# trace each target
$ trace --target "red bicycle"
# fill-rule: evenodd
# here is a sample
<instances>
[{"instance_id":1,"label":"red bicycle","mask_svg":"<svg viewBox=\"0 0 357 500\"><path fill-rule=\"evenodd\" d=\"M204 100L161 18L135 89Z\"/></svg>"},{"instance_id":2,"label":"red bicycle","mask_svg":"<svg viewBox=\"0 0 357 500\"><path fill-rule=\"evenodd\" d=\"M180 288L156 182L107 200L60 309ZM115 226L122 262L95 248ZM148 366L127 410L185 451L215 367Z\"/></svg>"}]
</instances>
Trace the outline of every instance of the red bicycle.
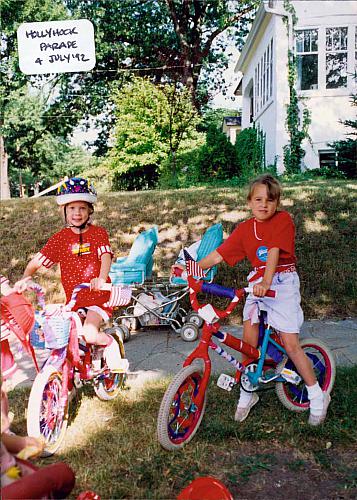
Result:
<instances>
[{"instance_id":1,"label":"red bicycle","mask_svg":"<svg viewBox=\"0 0 357 500\"><path fill-rule=\"evenodd\" d=\"M279 336L266 322L265 311L260 311L259 337L260 341L259 348L255 348L230 334L220 331L220 321L230 315L239 302L247 292L252 292L250 288L234 289L199 281L188 275L191 305L204 321L202 334L198 345L185 361L182 368L176 375L166 390L159 409L157 427L158 440L164 449L173 450L181 448L193 438L199 427L205 411L207 400L207 388L211 373L211 362L209 353L213 351L227 360L236 369L234 377L221 373L216 385L230 392L236 384L240 384L246 391L254 392L265 388L274 382L277 395L281 403L290 410L298 412L306 411L309 407L309 403L306 386L292 362L287 355ZM301 345L311 362L318 381L323 391L330 392L333 388L336 370L334 355L326 345L318 339L312 338L302 340ZM199 304L197 297L199 291L221 297L229 298L230 302L225 310L219 309L209 304ZM222 343L250 358L242 363L211 340L213 336ZM274 296L275 292L269 291L269 296Z\"/></svg>"},{"instance_id":2,"label":"red bicycle","mask_svg":"<svg viewBox=\"0 0 357 500\"><path fill-rule=\"evenodd\" d=\"M46 442L42 456L49 456L56 452L61 445L65 436L68 420L70 397L71 391L85 384L91 384L97 397L102 400L114 400L123 388L129 364L125 357L125 353L122 335L114 328L104 329L105 333L111 334L118 343L122 362L121 370L113 372L109 369L103 356L104 348L96 345L86 344L81 335L82 324L84 317L70 309L74 307L77 294L83 288L89 288L89 284L84 283L75 288L69 306L55 305L44 307L41 311L36 313L36 324L32 336L32 344L38 347L51 349L51 353L34 380L30 393L27 412L27 431L29 436L38 437L42 436Z\"/></svg>"}]
</instances>

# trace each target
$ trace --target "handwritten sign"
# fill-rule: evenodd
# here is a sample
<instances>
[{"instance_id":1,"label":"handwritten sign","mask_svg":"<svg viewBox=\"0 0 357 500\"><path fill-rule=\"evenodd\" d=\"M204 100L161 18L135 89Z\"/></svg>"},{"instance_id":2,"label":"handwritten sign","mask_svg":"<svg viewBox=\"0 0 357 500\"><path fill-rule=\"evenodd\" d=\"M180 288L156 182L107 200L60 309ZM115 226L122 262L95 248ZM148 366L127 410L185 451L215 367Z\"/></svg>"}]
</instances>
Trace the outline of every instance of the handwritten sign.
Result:
<instances>
[{"instance_id":1,"label":"handwritten sign","mask_svg":"<svg viewBox=\"0 0 357 500\"><path fill-rule=\"evenodd\" d=\"M26 23L21 24L17 31L19 62L20 70L27 75L36 74L76 72L88 71L94 68L96 62L95 55L94 30L91 21L84 19L72 20Z\"/></svg>"}]
</instances>

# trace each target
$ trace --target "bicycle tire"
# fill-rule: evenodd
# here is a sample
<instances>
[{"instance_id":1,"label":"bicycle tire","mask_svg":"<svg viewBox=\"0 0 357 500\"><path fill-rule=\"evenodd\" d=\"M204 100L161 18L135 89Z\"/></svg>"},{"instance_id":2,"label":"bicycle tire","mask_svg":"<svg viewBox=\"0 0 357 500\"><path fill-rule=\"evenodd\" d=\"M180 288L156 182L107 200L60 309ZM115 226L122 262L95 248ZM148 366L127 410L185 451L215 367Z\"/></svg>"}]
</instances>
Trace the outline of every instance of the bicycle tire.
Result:
<instances>
[{"instance_id":1,"label":"bicycle tire","mask_svg":"<svg viewBox=\"0 0 357 500\"><path fill-rule=\"evenodd\" d=\"M166 390L159 409L157 427L157 435L159 442L163 448L169 451L179 449L191 441L198 429L202 420L205 410L207 399L207 393L205 393L203 401L200 408L192 408L192 394L196 395L200 388L203 372L202 368L196 365L191 365L181 369L176 375ZM179 425L177 430L174 429Z\"/></svg>"},{"instance_id":2,"label":"bicycle tire","mask_svg":"<svg viewBox=\"0 0 357 500\"><path fill-rule=\"evenodd\" d=\"M62 415L59 413L62 387L62 373L51 365L47 365L36 377L32 386L29 398L27 412L27 432L29 436L37 438L42 436L45 441L44 449L41 456L46 457L53 455L60 447L64 439L68 421L68 397Z\"/></svg>"},{"instance_id":3,"label":"bicycle tire","mask_svg":"<svg viewBox=\"0 0 357 500\"><path fill-rule=\"evenodd\" d=\"M306 354L312 362L315 374L321 388L324 392L331 393L334 384L336 375L336 366L334 354L321 340L313 338L309 338L301 341L301 346ZM310 405L307 393L305 382L303 380L297 385L286 382L278 382L276 385L276 391L279 401L288 409L297 412L302 412L308 410ZM297 371L293 363L285 356L283 360L278 364L276 369L278 373L284 367Z\"/></svg>"},{"instance_id":4,"label":"bicycle tire","mask_svg":"<svg viewBox=\"0 0 357 500\"><path fill-rule=\"evenodd\" d=\"M116 373L110 371L109 374L102 377L94 381L93 386L96 395L100 400L107 401L114 400L119 394L123 389L125 382L126 374L122 373ZM113 327L104 330L104 332L113 336L115 341L117 341L119 348L121 359L125 359L125 351L123 341L118 333L117 327ZM103 358L103 364L105 361Z\"/></svg>"}]
</instances>

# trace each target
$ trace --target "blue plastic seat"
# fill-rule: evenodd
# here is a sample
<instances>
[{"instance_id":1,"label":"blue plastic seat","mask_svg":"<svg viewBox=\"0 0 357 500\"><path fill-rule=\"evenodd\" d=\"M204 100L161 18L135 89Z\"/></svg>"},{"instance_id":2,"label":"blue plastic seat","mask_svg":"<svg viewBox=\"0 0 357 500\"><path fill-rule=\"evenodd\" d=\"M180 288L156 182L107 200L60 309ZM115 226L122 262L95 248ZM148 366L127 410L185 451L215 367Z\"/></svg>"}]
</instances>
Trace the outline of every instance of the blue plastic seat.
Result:
<instances>
[{"instance_id":1,"label":"blue plastic seat","mask_svg":"<svg viewBox=\"0 0 357 500\"><path fill-rule=\"evenodd\" d=\"M113 284L117 285L124 284L128 285L136 283L143 284L147 278L151 278L152 274L154 260L153 256L158 240L158 226L154 226L148 230L141 232L135 239L128 255L128 256L119 258L112 265L109 275Z\"/></svg>"},{"instance_id":2,"label":"blue plastic seat","mask_svg":"<svg viewBox=\"0 0 357 500\"><path fill-rule=\"evenodd\" d=\"M199 261L200 260L205 257L219 246L223 241L223 228L221 223L219 223L209 227L204 234L202 238L199 246L197 250L197 256L195 260ZM217 272L217 266L214 266L208 271L204 280L211 282L213 281L213 279ZM170 280L174 284L187 284L187 280L178 277L174 277Z\"/></svg>"}]
</instances>

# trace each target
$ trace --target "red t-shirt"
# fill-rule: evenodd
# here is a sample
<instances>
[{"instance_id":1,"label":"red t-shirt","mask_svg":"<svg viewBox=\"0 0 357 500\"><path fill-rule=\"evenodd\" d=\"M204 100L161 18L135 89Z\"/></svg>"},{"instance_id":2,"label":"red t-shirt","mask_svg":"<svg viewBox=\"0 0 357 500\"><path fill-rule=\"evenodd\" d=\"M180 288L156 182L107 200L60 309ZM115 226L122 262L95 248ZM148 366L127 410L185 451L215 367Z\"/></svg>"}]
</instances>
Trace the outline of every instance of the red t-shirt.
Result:
<instances>
[{"instance_id":1,"label":"red t-shirt","mask_svg":"<svg viewBox=\"0 0 357 500\"><path fill-rule=\"evenodd\" d=\"M66 228L53 235L37 255L36 257L43 266L50 269L54 264L59 263L61 274L61 280L66 296L67 303L70 299L74 287L82 282L89 283L91 279L99 276L101 265L101 258L103 254L108 253L112 255L112 251L110 245L108 235L105 229L99 226L90 225L86 231L81 233L82 243L80 247L80 235L73 232L70 228ZM76 307L83 307L91 305L102 305L109 300L110 292L93 292L84 288L78 295ZM110 282L109 277L107 282Z\"/></svg>"},{"instance_id":2,"label":"red t-shirt","mask_svg":"<svg viewBox=\"0 0 357 500\"><path fill-rule=\"evenodd\" d=\"M265 265L267 258L269 249L276 247L280 249L278 265L287 264L291 264L296 262L295 251L295 227L291 217L285 210L274 214L269 220L261 222L257 220L253 217L239 224L225 242L217 248L218 253L222 256L225 262L232 266L247 257L253 267L260 267Z\"/></svg>"}]
</instances>

